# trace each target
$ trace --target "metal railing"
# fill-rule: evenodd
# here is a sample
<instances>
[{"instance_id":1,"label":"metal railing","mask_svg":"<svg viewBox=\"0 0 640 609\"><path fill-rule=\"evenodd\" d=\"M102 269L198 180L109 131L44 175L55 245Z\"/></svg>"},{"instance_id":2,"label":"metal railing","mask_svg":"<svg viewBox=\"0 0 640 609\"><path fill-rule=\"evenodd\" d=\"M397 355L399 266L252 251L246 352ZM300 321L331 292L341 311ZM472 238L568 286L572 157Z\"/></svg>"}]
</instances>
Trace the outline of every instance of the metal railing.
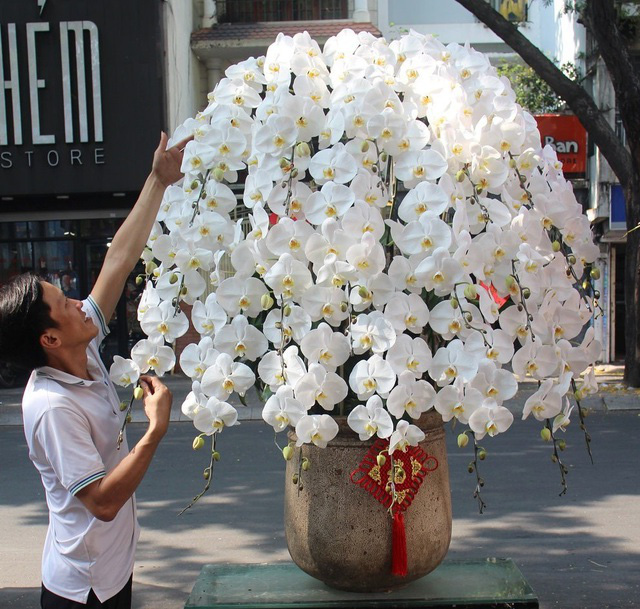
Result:
<instances>
[{"instance_id":1,"label":"metal railing","mask_svg":"<svg viewBox=\"0 0 640 609\"><path fill-rule=\"evenodd\" d=\"M346 19L348 15L348 0L216 0L216 15L219 23L249 23L269 21L292 21L338 19Z\"/></svg>"}]
</instances>

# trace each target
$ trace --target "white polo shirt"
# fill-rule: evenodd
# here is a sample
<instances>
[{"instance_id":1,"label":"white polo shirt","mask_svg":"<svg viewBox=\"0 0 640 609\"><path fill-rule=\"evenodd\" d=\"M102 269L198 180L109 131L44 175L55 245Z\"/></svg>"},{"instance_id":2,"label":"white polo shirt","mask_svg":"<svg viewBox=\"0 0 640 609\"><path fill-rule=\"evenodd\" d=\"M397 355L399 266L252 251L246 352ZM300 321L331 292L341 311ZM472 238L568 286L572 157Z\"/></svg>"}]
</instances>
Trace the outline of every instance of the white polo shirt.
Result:
<instances>
[{"instance_id":1,"label":"white polo shirt","mask_svg":"<svg viewBox=\"0 0 640 609\"><path fill-rule=\"evenodd\" d=\"M99 355L98 347L108 331L103 314L90 296L83 304L83 311L91 317L99 332L87 347L88 369L92 380L88 381L47 366L35 369L27 384L22 402L24 427L30 457L40 474L45 491L50 518L42 559L42 580L47 589L62 597L85 604L91 588L102 603L116 594L127 584L133 570L134 557L139 531L136 516L135 497L130 498L110 523L97 520L75 495L83 488L106 475L129 453L126 438L117 451L117 439L125 414L120 412L118 396Z\"/></svg>"}]
</instances>

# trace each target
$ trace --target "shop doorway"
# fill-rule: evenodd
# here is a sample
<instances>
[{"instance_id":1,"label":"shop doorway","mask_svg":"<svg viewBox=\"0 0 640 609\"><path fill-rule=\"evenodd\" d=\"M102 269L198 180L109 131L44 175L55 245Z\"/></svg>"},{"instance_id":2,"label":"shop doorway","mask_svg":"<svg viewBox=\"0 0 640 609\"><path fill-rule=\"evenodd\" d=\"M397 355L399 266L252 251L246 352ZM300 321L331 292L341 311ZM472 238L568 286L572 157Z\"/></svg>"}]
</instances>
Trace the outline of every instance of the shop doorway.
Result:
<instances>
[{"instance_id":1,"label":"shop doorway","mask_svg":"<svg viewBox=\"0 0 640 609\"><path fill-rule=\"evenodd\" d=\"M612 347L612 359L615 361L624 361L625 357L625 316L626 312L624 291L625 283L625 275L626 245L620 244L616 244L613 248L613 257L612 264L614 267L614 283L612 287L612 302L614 309L614 327L613 331L614 339Z\"/></svg>"}]
</instances>

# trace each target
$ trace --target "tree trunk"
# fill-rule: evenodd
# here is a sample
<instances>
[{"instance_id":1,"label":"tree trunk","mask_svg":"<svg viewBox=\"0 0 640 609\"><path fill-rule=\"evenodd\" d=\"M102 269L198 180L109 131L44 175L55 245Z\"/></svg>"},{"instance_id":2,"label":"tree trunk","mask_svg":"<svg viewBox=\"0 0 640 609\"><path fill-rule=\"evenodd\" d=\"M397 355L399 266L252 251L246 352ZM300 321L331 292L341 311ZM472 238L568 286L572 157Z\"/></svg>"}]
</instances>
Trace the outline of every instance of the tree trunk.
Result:
<instances>
[{"instance_id":1,"label":"tree trunk","mask_svg":"<svg viewBox=\"0 0 640 609\"><path fill-rule=\"evenodd\" d=\"M624 279L625 311L625 367L624 380L630 387L640 387L640 229L630 231L635 227L640 223L640 162L635 162L633 178L625 189L626 213L626 219L629 232L627 236Z\"/></svg>"}]
</instances>

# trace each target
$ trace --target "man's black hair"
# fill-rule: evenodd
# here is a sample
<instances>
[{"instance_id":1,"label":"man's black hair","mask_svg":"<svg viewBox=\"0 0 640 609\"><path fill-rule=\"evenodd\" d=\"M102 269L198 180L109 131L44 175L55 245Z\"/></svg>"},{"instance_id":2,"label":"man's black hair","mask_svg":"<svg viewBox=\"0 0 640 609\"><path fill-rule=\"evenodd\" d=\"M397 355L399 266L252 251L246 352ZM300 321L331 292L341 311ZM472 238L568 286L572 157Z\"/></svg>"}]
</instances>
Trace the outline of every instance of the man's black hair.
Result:
<instances>
[{"instance_id":1,"label":"man's black hair","mask_svg":"<svg viewBox=\"0 0 640 609\"><path fill-rule=\"evenodd\" d=\"M40 343L40 337L47 329L57 327L56 322L51 318L49 305L43 301L43 290L41 279L33 273L25 273L16 277L0 288L0 360L30 370L47 364L47 358L44 350Z\"/></svg>"}]
</instances>

